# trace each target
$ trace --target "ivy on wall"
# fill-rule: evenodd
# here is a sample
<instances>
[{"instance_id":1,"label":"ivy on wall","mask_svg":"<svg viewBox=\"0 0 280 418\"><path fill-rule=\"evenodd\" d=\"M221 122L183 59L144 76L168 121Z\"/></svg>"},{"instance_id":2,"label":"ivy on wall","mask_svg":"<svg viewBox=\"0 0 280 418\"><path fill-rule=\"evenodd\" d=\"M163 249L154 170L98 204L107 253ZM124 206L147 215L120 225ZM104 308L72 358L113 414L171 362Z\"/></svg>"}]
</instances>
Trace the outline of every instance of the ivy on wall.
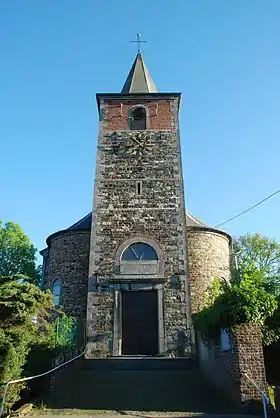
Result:
<instances>
[{"instance_id":1,"label":"ivy on wall","mask_svg":"<svg viewBox=\"0 0 280 418\"><path fill-rule=\"evenodd\" d=\"M275 326L274 322L279 315L279 303L276 295L270 292L263 271L249 270L243 272L242 277L235 278L230 282L228 282L215 278L204 294L205 302L205 308L193 315L194 324L206 344L209 340L215 340L219 337L221 329L226 329L233 332L235 326L245 323L259 324L262 327L264 344L268 344L280 338L280 328Z\"/></svg>"}]
</instances>

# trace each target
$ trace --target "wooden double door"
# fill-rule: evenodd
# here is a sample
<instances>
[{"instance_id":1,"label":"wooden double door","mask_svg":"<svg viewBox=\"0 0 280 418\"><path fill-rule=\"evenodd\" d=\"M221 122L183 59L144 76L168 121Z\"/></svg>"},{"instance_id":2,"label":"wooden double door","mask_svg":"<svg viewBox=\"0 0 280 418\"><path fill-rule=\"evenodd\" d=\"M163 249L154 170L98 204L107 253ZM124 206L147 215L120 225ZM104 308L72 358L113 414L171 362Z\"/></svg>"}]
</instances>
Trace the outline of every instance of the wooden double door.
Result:
<instances>
[{"instance_id":1,"label":"wooden double door","mask_svg":"<svg viewBox=\"0 0 280 418\"><path fill-rule=\"evenodd\" d=\"M122 292L122 355L156 355L158 352L158 304L157 291L153 290L149 291L126 291Z\"/></svg>"}]
</instances>

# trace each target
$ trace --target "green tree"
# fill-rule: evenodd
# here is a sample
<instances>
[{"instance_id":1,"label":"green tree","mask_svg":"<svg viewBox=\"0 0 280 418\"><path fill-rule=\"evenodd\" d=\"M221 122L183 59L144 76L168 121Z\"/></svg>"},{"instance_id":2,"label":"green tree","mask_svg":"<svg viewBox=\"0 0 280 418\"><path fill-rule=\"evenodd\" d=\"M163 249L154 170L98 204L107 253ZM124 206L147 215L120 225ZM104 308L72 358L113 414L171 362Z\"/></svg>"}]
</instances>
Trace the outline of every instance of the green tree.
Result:
<instances>
[{"instance_id":1,"label":"green tree","mask_svg":"<svg viewBox=\"0 0 280 418\"><path fill-rule=\"evenodd\" d=\"M274 239L262 236L256 233L254 234L247 234L234 241L234 249L237 255L239 271L239 277L237 274L237 278L242 279L246 271L250 270L254 275L256 277L261 274L263 275L263 288L269 295L273 295L276 297L277 307L272 315L267 317L262 326L263 332L263 339L264 345L269 345L279 340L280 336L280 244Z\"/></svg>"},{"instance_id":2,"label":"green tree","mask_svg":"<svg viewBox=\"0 0 280 418\"><path fill-rule=\"evenodd\" d=\"M55 356L57 352L68 350L75 345L75 322L72 318L54 310L53 305L53 298L50 291L42 291L36 286L25 281L19 281L17 276L5 276L0 279L0 382L1 386L8 381L21 378L27 374L29 376L42 372L41 366L45 367L44 371L50 367L50 359ZM19 400L21 391L26 385L25 381L24 383L10 385L5 404L5 413ZM4 388L0 388L0 399ZM34 357L37 369L34 366ZM48 365L45 363L47 358Z\"/></svg>"},{"instance_id":3,"label":"green tree","mask_svg":"<svg viewBox=\"0 0 280 418\"><path fill-rule=\"evenodd\" d=\"M227 329L232 330L237 325L244 323L252 323L260 325L264 331L264 339L267 338L266 321L272 318L278 307L278 302L276 296L267 290L266 282L264 272L254 270L245 272L240 280L229 283L215 279L213 284L207 290L209 304L201 311L193 316L194 322L197 328L204 339L215 339L219 334L221 329ZM279 337L279 329L278 334L273 335L269 335L270 340ZM217 295L213 300L213 294ZM216 290L219 285L219 291Z\"/></svg>"},{"instance_id":4,"label":"green tree","mask_svg":"<svg viewBox=\"0 0 280 418\"><path fill-rule=\"evenodd\" d=\"M266 281L266 284L270 286L270 291L279 294L280 284L280 244L275 239L267 238L256 233L251 235L249 234L244 235L234 241L234 250L237 255L239 271L242 278L245 271L249 270L252 271L258 271L263 273Z\"/></svg>"},{"instance_id":5,"label":"green tree","mask_svg":"<svg viewBox=\"0 0 280 418\"><path fill-rule=\"evenodd\" d=\"M0 360L0 384L2 385L9 381L22 378L25 374L30 375L31 368L34 375L39 372L34 367L33 360L36 355L38 360L42 358L42 354L50 359L57 351L71 348L75 343L75 322L73 318L69 318L62 312L56 311L53 306L53 297L49 291L43 291L37 286L41 283L42 273L42 266L36 266L35 260L36 250L28 238L17 224L10 222L4 224L0 221ZM6 413L16 401L20 399L20 392L27 385L24 383L9 385L5 406ZM4 388L0 386L0 396ZM42 362L38 361L37 368Z\"/></svg>"},{"instance_id":6,"label":"green tree","mask_svg":"<svg viewBox=\"0 0 280 418\"><path fill-rule=\"evenodd\" d=\"M11 221L4 224L1 220L0 222L0 277L14 275L23 275L27 277L29 281L38 286L41 284L42 273L41 270L41 266L36 266L36 249L31 242L29 238L22 230L19 225Z\"/></svg>"},{"instance_id":7,"label":"green tree","mask_svg":"<svg viewBox=\"0 0 280 418\"><path fill-rule=\"evenodd\" d=\"M49 347L53 347L55 343L55 332L54 327L50 321L50 314L52 307L52 295L48 292L43 292L36 286L30 283L18 281L18 276L5 276L0 279L0 355L1 359L0 368L0 383L3 384L11 380L21 378L24 366L26 362L28 354L33 347L41 344ZM11 385L7 395L5 412L20 398L20 392L26 384L21 384ZM0 395L3 390L3 386L0 393Z\"/></svg>"}]
</instances>

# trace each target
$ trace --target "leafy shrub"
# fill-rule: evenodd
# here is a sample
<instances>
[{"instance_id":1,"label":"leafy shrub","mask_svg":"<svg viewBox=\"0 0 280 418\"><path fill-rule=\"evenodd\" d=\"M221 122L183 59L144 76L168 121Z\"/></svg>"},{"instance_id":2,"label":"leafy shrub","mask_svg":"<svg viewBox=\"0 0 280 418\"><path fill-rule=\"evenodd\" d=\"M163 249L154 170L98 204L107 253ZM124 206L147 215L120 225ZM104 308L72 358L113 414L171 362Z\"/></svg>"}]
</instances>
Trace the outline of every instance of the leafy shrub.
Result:
<instances>
[{"instance_id":1,"label":"leafy shrub","mask_svg":"<svg viewBox=\"0 0 280 418\"><path fill-rule=\"evenodd\" d=\"M230 283L216 279L211 286L207 289L205 299L207 302L205 308L201 311L193 315L194 324L199 331L202 338L206 343L210 339L217 339L221 329L233 330L235 326L244 323L254 323L262 326L263 332L265 343L272 340L279 338L280 330L276 328L269 333L267 325L277 311L278 305L278 301L276 296L268 291L266 287L266 283L263 272L259 271L246 271L242 277Z\"/></svg>"},{"instance_id":2,"label":"leafy shrub","mask_svg":"<svg viewBox=\"0 0 280 418\"><path fill-rule=\"evenodd\" d=\"M17 276L0 278L0 383L2 385L11 380L16 380L23 377L26 370L26 364L30 351L39 352L43 350L52 350L56 347L67 347L74 343L74 339L69 338L74 326L74 320L56 312L53 311L52 294L48 291L42 291L37 286L23 281L19 281ZM10 385L8 391L5 403L5 414L20 398L20 392L26 385L25 381L24 383ZM0 395L3 395L4 385L0 390Z\"/></svg>"}]
</instances>

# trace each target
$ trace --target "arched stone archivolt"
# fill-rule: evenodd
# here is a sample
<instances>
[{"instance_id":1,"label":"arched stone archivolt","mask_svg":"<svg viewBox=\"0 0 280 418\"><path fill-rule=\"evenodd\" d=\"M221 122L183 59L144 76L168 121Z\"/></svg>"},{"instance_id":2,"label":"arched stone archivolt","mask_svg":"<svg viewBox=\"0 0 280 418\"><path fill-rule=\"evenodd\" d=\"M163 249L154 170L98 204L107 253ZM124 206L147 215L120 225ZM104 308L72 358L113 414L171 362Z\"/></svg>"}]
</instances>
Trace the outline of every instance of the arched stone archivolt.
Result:
<instances>
[{"instance_id":1,"label":"arched stone archivolt","mask_svg":"<svg viewBox=\"0 0 280 418\"><path fill-rule=\"evenodd\" d=\"M137 276L145 276L153 278L164 277L164 257L163 252L158 243L151 239L144 236L136 236L132 237L122 243L117 250L115 260L116 271L121 275L137 278Z\"/></svg>"}]
</instances>

